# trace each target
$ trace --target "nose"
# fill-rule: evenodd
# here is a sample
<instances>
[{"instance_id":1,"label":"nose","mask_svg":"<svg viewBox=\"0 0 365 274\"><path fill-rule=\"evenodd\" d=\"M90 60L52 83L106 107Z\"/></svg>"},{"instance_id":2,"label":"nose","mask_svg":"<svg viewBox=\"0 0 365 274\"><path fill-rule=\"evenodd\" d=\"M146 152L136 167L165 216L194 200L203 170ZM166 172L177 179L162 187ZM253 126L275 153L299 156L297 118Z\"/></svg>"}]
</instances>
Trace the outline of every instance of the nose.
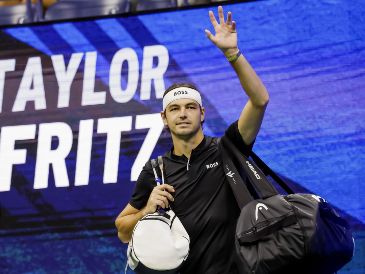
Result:
<instances>
[{"instance_id":1,"label":"nose","mask_svg":"<svg viewBox=\"0 0 365 274\"><path fill-rule=\"evenodd\" d=\"M181 109L180 107L179 117L184 118L182 117L186 117L186 110L183 106Z\"/></svg>"}]
</instances>

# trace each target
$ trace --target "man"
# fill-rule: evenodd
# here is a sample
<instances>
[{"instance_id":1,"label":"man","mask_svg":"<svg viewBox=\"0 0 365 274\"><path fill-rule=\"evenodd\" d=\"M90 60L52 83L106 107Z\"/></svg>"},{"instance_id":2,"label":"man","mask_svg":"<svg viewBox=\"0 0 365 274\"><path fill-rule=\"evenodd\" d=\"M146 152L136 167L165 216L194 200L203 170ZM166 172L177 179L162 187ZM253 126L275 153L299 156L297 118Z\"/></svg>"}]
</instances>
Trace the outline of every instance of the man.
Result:
<instances>
[{"instance_id":1,"label":"man","mask_svg":"<svg viewBox=\"0 0 365 274\"><path fill-rule=\"evenodd\" d=\"M189 257L182 267L181 272L190 274L201 273L239 273L235 263L234 230L239 210L229 184L226 180L218 147L218 139L203 135L202 127L205 117L205 110L199 93L193 85L174 85L166 90L163 99L163 109L161 116L165 125L171 133L173 148L163 156L167 184L156 186L151 164L147 162L137 181L135 190L130 202L119 215L115 222L120 240L126 243L130 240L133 229L138 220L147 214L155 212L158 207L166 208L170 206L179 218L187 231L191 239ZM219 24L212 11L209 11L210 20L215 30L215 36L210 31L205 30L207 36L224 54L236 72L242 86L249 98L240 115L239 119L226 130L225 134L244 154L248 155L260 128L269 97L265 87L247 61L238 50L237 41L236 23L232 20L232 13L228 12L226 21L224 17L223 8L218 6Z\"/></svg>"}]
</instances>

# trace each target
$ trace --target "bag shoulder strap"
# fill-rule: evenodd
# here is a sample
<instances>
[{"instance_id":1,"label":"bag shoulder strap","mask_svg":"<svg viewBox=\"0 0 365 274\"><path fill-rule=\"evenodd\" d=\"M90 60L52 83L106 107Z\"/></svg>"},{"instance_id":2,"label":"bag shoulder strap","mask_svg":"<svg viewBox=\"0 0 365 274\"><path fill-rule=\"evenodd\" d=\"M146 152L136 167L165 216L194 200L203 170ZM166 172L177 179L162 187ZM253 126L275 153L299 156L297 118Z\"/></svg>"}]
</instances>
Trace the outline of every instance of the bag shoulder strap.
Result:
<instances>
[{"instance_id":1,"label":"bag shoulder strap","mask_svg":"<svg viewBox=\"0 0 365 274\"><path fill-rule=\"evenodd\" d=\"M270 176L289 194L294 194L294 192L292 188L283 180L268 166L266 164L259 156L252 151L251 152L250 156L251 156L253 160L259 167L264 173L266 176Z\"/></svg>"},{"instance_id":2,"label":"bag shoulder strap","mask_svg":"<svg viewBox=\"0 0 365 274\"><path fill-rule=\"evenodd\" d=\"M218 141L218 148L222 157L223 169L229 184L235 197L237 204L241 210L247 203L255 199L251 195L248 189L246 183L242 179L240 175L228 154L226 150L223 146L220 138Z\"/></svg>"},{"instance_id":3,"label":"bag shoulder strap","mask_svg":"<svg viewBox=\"0 0 365 274\"><path fill-rule=\"evenodd\" d=\"M263 199L279 194L275 187L270 183L265 175L255 163L248 158L240 151L237 148L227 137L223 136L221 141L224 149L228 151L230 156L235 162L237 166L241 169L242 177L244 177L246 183L250 185L253 192L252 194L257 196Z\"/></svg>"}]
</instances>

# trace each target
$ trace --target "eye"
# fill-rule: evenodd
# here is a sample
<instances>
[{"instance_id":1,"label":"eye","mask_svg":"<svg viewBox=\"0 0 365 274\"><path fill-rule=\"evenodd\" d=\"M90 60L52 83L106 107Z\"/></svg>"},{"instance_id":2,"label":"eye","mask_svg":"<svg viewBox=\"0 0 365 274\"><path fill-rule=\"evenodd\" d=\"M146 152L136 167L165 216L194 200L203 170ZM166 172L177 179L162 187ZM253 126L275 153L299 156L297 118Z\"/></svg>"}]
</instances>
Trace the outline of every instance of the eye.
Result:
<instances>
[{"instance_id":1,"label":"eye","mask_svg":"<svg viewBox=\"0 0 365 274\"><path fill-rule=\"evenodd\" d=\"M175 107L171 108L170 109L171 113L172 111L176 111L178 109Z\"/></svg>"},{"instance_id":2,"label":"eye","mask_svg":"<svg viewBox=\"0 0 365 274\"><path fill-rule=\"evenodd\" d=\"M196 109L196 106L191 105L186 108L190 109Z\"/></svg>"}]
</instances>

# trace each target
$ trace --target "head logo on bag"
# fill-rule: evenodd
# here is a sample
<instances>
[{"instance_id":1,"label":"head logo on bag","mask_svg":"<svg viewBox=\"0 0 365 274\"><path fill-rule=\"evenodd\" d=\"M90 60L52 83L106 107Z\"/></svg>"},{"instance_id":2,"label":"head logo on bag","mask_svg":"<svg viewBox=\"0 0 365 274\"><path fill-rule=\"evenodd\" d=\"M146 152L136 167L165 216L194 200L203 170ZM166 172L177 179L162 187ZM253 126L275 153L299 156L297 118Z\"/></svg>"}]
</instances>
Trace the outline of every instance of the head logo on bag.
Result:
<instances>
[{"instance_id":1,"label":"head logo on bag","mask_svg":"<svg viewBox=\"0 0 365 274\"><path fill-rule=\"evenodd\" d=\"M261 211L263 209L268 210L268 208L265 204L261 203L259 203L256 205L255 214L255 218L257 222L258 218L258 213L259 209Z\"/></svg>"}]
</instances>

